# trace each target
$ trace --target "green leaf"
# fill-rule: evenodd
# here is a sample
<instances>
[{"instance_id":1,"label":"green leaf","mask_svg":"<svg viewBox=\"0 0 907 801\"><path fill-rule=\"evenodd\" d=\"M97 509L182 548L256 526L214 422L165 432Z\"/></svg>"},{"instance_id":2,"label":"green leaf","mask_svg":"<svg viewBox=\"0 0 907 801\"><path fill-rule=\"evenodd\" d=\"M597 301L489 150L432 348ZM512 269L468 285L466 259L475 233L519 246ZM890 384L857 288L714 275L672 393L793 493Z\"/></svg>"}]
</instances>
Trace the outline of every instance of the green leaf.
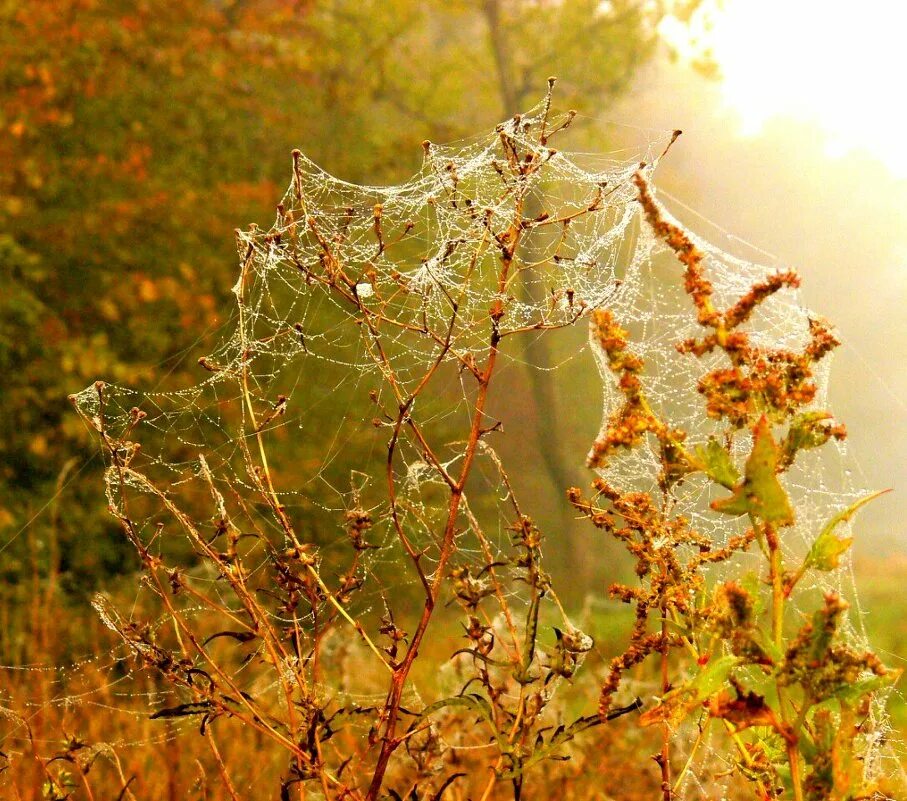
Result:
<instances>
[{"instance_id":1,"label":"green leaf","mask_svg":"<svg viewBox=\"0 0 907 801\"><path fill-rule=\"evenodd\" d=\"M695 451L704 468L707 475L714 481L729 489L733 489L740 477L739 472L734 464L728 451L714 438L710 438L706 446L700 445L696 446Z\"/></svg>"},{"instance_id":2,"label":"green leaf","mask_svg":"<svg viewBox=\"0 0 907 801\"><path fill-rule=\"evenodd\" d=\"M842 685L833 692L830 697L838 699L842 704L854 705L867 695L894 685L901 675L901 670L890 670L883 675L872 676L850 683Z\"/></svg>"},{"instance_id":3,"label":"green leaf","mask_svg":"<svg viewBox=\"0 0 907 801\"><path fill-rule=\"evenodd\" d=\"M737 581L750 596L753 602L753 611L754 617L758 617L766 609L766 603L763 595L763 591L765 584L761 575L754 570L750 570L742 574Z\"/></svg>"},{"instance_id":4,"label":"green leaf","mask_svg":"<svg viewBox=\"0 0 907 801\"><path fill-rule=\"evenodd\" d=\"M793 511L787 494L777 476L779 450L773 439L767 418L763 416L756 425L753 436L753 447L745 465L744 480L734 487L733 494L728 498L715 501L711 504L713 510L732 515L752 514L766 522L782 525L793 524Z\"/></svg>"},{"instance_id":5,"label":"green leaf","mask_svg":"<svg viewBox=\"0 0 907 801\"><path fill-rule=\"evenodd\" d=\"M707 665L697 676L692 684L697 689L704 700L723 688L732 670L741 661L735 656L727 655L719 658Z\"/></svg>"},{"instance_id":6,"label":"green leaf","mask_svg":"<svg viewBox=\"0 0 907 801\"><path fill-rule=\"evenodd\" d=\"M846 552L852 543L853 537L844 538L836 536L834 532L839 525L848 521L860 508L890 490L883 490L866 496L858 500L837 514L828 521L813 544L805 560L804 567L812 567L825 572L831 571L839 567L841 555Z\"/></svg>"},{"instance_id":7,"label":"green leaf","mask_svg":"<svg viewBox=\"0 0 907 801\"><path fill-rule=\"evenodd\" d=\"M699 707L712 696L724 687L731 672L740 662L739 658L731 655L726 655L711 662L702 669L690 683L672 690L663 697L658 705L642 714L639 722L645 726L664 722L672 729L677 727L691 711Z\"/></svg>"},{"instance_id":8,"label":"green leaf","mask_svg":"<svg viewBox=\"0 0 907 801\"><path fill-rule=\"evenodd\" d=\"M811 449L819 447L826 443L830 438L832 429L826 423L834 418L828 411L812 411L798 414L792 422L783 444L784 457L790 463L798 450Z\"/></svg>"},{"instance_id":9,"label":"green leaf","mask_svg":"<svg viewBox=\"0 0 907 801\"><path fill-rule=\"evenodd\" d=\"M839 567L841 555L848 550L853 541L853 537L839 538L829 532L821 534L811 547L808 557L809 565L827 573Z\"/></svg>"},{"instance_id":10,"label":"green leaf","mask_svg":"<svg viewBox=\"0 0 907 801\"><path fill-rule=\"evenodd\" d=\"M780 664L783 660L784 656L784 650L780 647L768 636L763 636L758 638L758 644L764 652L772 661L776 665Z\"/></svg>"}]
</instances>

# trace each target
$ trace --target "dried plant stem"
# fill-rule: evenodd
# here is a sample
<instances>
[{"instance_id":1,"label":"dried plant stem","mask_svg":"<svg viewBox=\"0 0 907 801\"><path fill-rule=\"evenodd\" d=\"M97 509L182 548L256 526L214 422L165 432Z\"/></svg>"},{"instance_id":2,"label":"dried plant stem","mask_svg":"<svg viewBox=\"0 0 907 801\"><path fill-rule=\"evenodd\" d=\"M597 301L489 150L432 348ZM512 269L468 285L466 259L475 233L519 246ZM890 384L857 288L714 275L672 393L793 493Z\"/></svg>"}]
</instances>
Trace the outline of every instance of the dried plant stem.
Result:
<instances>
[{"instance_id":1,"label":"dried plant stem","mask_svg":"<svg viewBox=\"0 0 907 801\"><path fill-rule=\"evenodd\" d=\"M212 670L249 711L251 716L246 722L269 735L299 757L303 754L293 741L259 719L258 710L225 672L217 661L212 659L182 615L172 603L169 592L160 578L158 568L149 561L148 573L167 609L168 617L192 646L192 651L202 657ZM161 500L165 507L182 525L196 545L202 545L212 559L223 568L224 566L217 555L213 553L188 518L172 501L141 474L125 467L121 464L115 445L105 437L111 457L120 474L121 485L125 485L127 472L131 479L139 481ZM131 540L140 544L137 536L132 530L132 524L124 510L121 520ZM239 598L248 600L248 595L239 579L234 579L231 583ZM242 714L235 710L229 710L232 715L242 718ZM225 575L232 576L232 571L225 570ZM183 644L184 652L190 653L187 646ZM279 658L274 653L273 658Z\"/></svg>"},{"instance_id":2,"label":"dried plant stem","mask_svg":"<svg viewBox=\"0 0 907 801\"><path fill-rule=\"evenodd\" d=\"M244 401L249 415L253 432L257 442L261 461L261 471L265 478L267 489L266 496L290 540L297 548L301 547L284 509L277 495L269 466L261 428L257 421L248 382L248 359L244 357L241 382ZM325 584L318 572L312 564L308 564L307 569L324 593L327 599L344 619L350 624L387 669L392 670L381 652L358 621L354 620ZM238 291L238 304L240 320L240 331L245 332L243 311L244 305L243 296L245 288L246 271L254 249L251 243L243 264ZM252 473L257 476L257 472L253 468Z\"/></svg>"},{"instance_id":3,"label":"dried plant stem","mask_svg":"<svg viewBox=\"0 0 907 801\"><path fill-rule=\"evenodd\" d=\"M431 619L442 585L444 571L453 552L457 518L466 483L470 473L482 427L490 379L493 372L497 353L497 338L494 333L487 364L477 397L471 430L464 453L464 458L458 481L451 493L446 524L443 535L434 579L425 600L422 613L402 662L393 672L391 687L384 707L387 716L382 744L371 783L366 796L366 801L375 801L381 788L390 757L399 744L395 736L401 701L407 678Z\"/></svg>"},{"instance_id":4,"label":"dried plant stem","mask_svg":"<svg viewBox=\"0 0 907 801\"><path fill-rule=\"evenodd\" d=\"M671 801L673 794L671 782L670 747L671 731L668 725L664 724L662 728L662 748L658 762L661 772L661 782L662 794L664 801ZM669 671L668 626L667 610L663 605L662 610L661 633L662 642L661 661L661 671L662 693L665 694L670 691L671 685Z\"/></svg>"},{"instance_id":5,"label":"dried plant stem","mask_svg":"<svg viewBox=\"0 0 907 801\"><path fill-rule=\"evenodd\" d=\"M214 757L223 783L232 801L240 801L240 797L237 793L215 741L212 732L208 731L205 736L210 749Z\"/></svg>"},{"instance_id":6,"label":"dried plant stem","mask_svg":"<svg viewBox=\"0 0 907 801\"><path fill-rule=\"evenodd\" d=\"M525 707L524 688L521 686L519 703L517 713L510 731L508 735L508 743L513 744L521 723ZM491 768L491 775L479 801L486 801L497 783L497 772L501 767L503 763L503 756L499 756L495 763Z\"/></svg>"},{"instance_id":7,"label":"dried plant stem","mask_svg":"<svg viewBox=\"0 0 907 801\"><path fill-rule=\"evenodd\" d=\"M511 646L517 661L522 661L522 654L518 635L510 606L506 599L502 586L494 567L490 567L488 573L502 612L506 622L511 639ZM487 563L491 565L495 560L488 540L468 504L464 502L464 509L470 524L475 531Z\"/></svg>"},{"instance_id":8,"label":"dried plant stem","mask_svg":"<svg viewBox=\"0 0 907 801\"><path fill-rule=\"evenodd\" d=\"M384 734L372 779L366 795L366 801L375 801L380 792L391 756L400 743L396 731L402 697L408 676L428 627L445 577L445 569L455 549L456 523L481 437L485 434L485 410L491 381L497 361L499 343L501 338L498 322L502 313L491 309L491 331L484 369L477 376L478 386L470 429L463 451L463 458L458 477L451 489L446 522L440 544L438 559L432 582L422 579L427 592L422 612L403 659L394 671L384 708ZM516 198L513 220L502 240L508 243L502 250L498 284L503 295L522 232L522 196ZM423 573L417 553L410 555L421 578ZM435 361L428 372L433 373L439 363ZM420 389L426 385L429 374L420 385ZM409 544L405 537L402 541L405 547ZM389 451L394 447L393 439Z\"/></svg>"},{"instance_id":9,"label":"dried plant stem","mask_svg":"<svg viewBox=\"0 0 907 801\"><path fill-rule=\"evenodd\" d=\"M678 773L674 781L673 788L673 794L678 792L687 773L692 766L694 760L699 748L704 740L707 731L712 719L711 717L706 717L692 746L683 767Z\"/></svg>"},{"instance_id":10,"label":"dried plant stem","mask_svg":"<svg viewBox=\"0 0 907 801\"><path fill-rule=\"evenodd\" d=\"M361 624L350 615L331 592L324 583L316 569L311 565L307 565L307 569L324 593L326 597L339 613L348 623L354 627L366 644L375 654L386 668L393 673L393 669L385 657L377 646L367 634Z\"/></svg>"},{"instance_id":11,"label":"dried plant stem","mask_svg":"<svg viewBox=\"0 0 907 801\"><path fill-rule=\"evenodd\" d=\"M84 787L87 801L95 801L95 796L91 788L85 769L79 764L77 759L73 761Z\"/></svg>"}]
</instances>

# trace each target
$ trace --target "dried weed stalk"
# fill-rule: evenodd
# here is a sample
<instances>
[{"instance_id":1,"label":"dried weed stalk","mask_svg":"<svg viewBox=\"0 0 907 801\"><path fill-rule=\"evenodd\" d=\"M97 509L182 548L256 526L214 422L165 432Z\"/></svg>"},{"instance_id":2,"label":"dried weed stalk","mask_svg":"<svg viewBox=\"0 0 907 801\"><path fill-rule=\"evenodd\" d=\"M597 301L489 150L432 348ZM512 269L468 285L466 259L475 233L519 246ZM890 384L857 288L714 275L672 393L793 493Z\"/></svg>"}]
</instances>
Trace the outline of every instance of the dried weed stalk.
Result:
<instances>
[{"instance_id":1,"label":"dried weed stalk","mask_svg":"<svg viewBox=\"0 0 907 801\"><path fill-rule=\"evenodd\" d=\"M134 407L129 426L114 434L106 416L107 386L96 383L95 413L87 418L102 440L109 462L110 507L141 559L145 585L158 599L166 626L124 619L101 598L96 603L106 623L120 634L140 662L165 677L184 696L181 703L156 711L155 719L195 718L210 746L229 797L242 797L212 735L228 719L254 730L287 754L288 764L280 789L281 798L304 797L313 787L324 800L375 801L380 797L439 799L467 774L471 797L487 801L504 785L519 800L528 769L560 756L576 735L638 707L595 711L558 726L549 708L560 681L572 677L593 644L564 614L541 563L541 532L520 508L503 467L486 438L499 428L485 410L505 339L572 324L587 311L580 299L568 298L569 313L508 324L508 297L521 271L545 268L521 253L529 234L554 239L602 206L602 188L587 205L564 212L526 211L535 175L556 152L548 144L574 117L551 124L546 103L544 114L524 123L520 116L498 129L500 194L492 209L473 205L451 167L447 197L434 199L457 211L466 227L481 229L463 286L442 289L448 307L443 325L414 324L398 316L400 297L417 290L400 275L388 292L371 267L345 262L337 243L308 210L294 152L296 207L278 209L283 230L269 243L286 248L305 282L319 285L361 328L383 386L371 392L376 426L387 431L384 507L377 514L391 527L403 557L397 568L415 577L421 596L417 615L408 614L410 591L372 585L365 557L372 549L373 510L353 505L342 522L347 534L345 566L300 534L278 491L279 480L268 460L267 424L283 413L288 400L281 395L264 408L247 365L266 342L247 341L240 368L232 371L205 358L200 366L236 381L245 431L238 439L245 475L242 481L215 479L204 454L198 457L198 477L207 490L210 521L185 508L142 469L139 441L147 412ZM412 706L411 675L421 653L434 651L426 640L438 609L449 597L463 609L465 645L453 655L462 684L458 692L421 708ZM418 408L441 374L452 368L469 388L471 418L452 456L420 420ZM491 546L467 500L467 486L479 458L492 464L510 498L512 553L503 557ZM401 497L402 443L416 450L445 492L440 520L423 521L434 540L418 545L409 526L417 512ZM458 349L462 299L472 283L489 279L478 267L496 262L495 298L486 314L483 354ZM391 260L417 223L393 218L378 204L371 211L375 259ZM409 342L434 342L434 357L421 375L402 375L390 354ZM174 523L189 542L197 564L191 571L162 557L161 539ZM350 672L372 679L382 699L365 705L341 690ZM463 757L443 736L474 721L476 757ZM379 620L351 612L353 598L365 593L379 594L385 611ZM478 542L485 565L454 564L464 531ZM561 618L551 647L541 647L538 636L545 604ZM256 242L250 240L236 291L241 316ZM352 635L361 643L355 663L338 661L337 642ZM318 265L305 261L298 246L317 242ZM151 535L136 520L149 518L149 507L160 521ZM554 266L562 255L558 244L545 263ZM267 336L305 336L299 329ZM521 600L515 610L510 599L517 587Z\"/></svg>"},{"instance_id":2,"label":"dried weed stalk","mask_svg":"<svg viewBox=\"0 0 907 801\"><path fill-rule=\"evenodd\" d=\"M836 636L845 603L834 594L796 631L787 610L804 574L833 569L849 543L835 532L860 503L829 521L800 566L785 565L779 543L795 514L782 477L801 451L845 435L828 413L814 410L813 368L837 343L826 323L813 321L808 346L799 353L755 346L744 325L760 304L799 279L791 272L777 272L726 309L717 309L699 249L663 214L641 172L634 177L645 217L685 266L684 282L705 335L677 346L692 358L721 353L725 364L704 374L699 383L708 416L726 425L725 437L697 443L660 416L646 395L644 366L613 314L565 294L570 314L509 322L510 291L523 272L555 267L565 256L556 243L543 264L524 254L528 236L550 232L550 242L603 207L605 190L577 209L538 209L532 181L554 153L549 140L572 121L549 122L550 93L541 116L498 127L500 194L493 210L471 203L451 166L446 196L433 199L459 214L465 228L479 229L463 286L441 287L447 315L441 324L399 316L400 301L417 290L399 274L379 282L374 263L351 264L342 257L343 230L330 237L308 208L295 152L295 205L280 209L278 231L249 239L236 292L242 316L256 246L281 248L295 263L301 280L319 287L360 328L382 385L371 393L376 426L387 432L382 506L353 501L338 524L346 534L340 557L299 531L268 459L271 423L286 411L287 397L261 397L248 365L277 337L305 337L297 327L245 341L238 369L201 359L203 367L234 383L242 429L236 440L241 464L233 478L215 477L204 453L197 457L196 493L178 499L143 468L140 441L148 413L135 407L125 428L108 424L108 387L95 384L94 413L87 416L108 454L110 507L141 560L144 587L154 596L161 618L123 617L101 598L96 607L138 660L173 688L180 702L155 711L157 720L196 719L228 799L250 798L234 779L238 766L223 757L214 732L237 723L286 756L279 797L351 801L524 797L535 776L535 798L547 797L544 764L570 755L576 737L640 707L613 705L625 673L656 656L662 693L640 720L663 728L659 785L666 801L678 794L712 723L726 732L730 761L760 799L853 799L869 797L859 765L869 698L896 677L874 655L853 650ZM654 493L628 492L599 478L590 499L571 488L569 503L623 544L636 561L637 584L612 586L610 593L636 609L629 646L606 670L596 706L572 717L554 703L558 689L573 679L593 644L564 614L541 560L542 534L522 508L487 437L499 428L486 411L502 347L508 338L571 324L589 315L595 338L618 381L623 400L591 450L589 466L604 466L617 452L655 442L662 461ZM457 691L426 705L411 689L419 658L437 659L432 624L448 601L463 610L462 645L453 655ZM672 512L671 490L697 472L731 494L712 504L715 513L748 519L749 529L719 545ZM471 413L454 452L420 416L421 404L443 376L453 372L466 385ZM489 465L510 507L510 553L498 554L470 506L467 490L479 459ZM464 292L489 278L479 267L493 262L495 299L480 326L484 343L478 351L458 347ZM406 475L403 447L416 452L443 492L436 518L421 520L400 486ZM345 212L370 215L374 259L391 260L417 226L415 220L393 218L379 205ZM414 614L411 590L379 583L368 566L378 523L391 530L401 557L396 569L419 587ZM710 584L707 569L756 546L765 558L765 586L736 579ZM434 356L419 375L402 374L392 353L431 342ZM697 719L699 734L683 767L676 771L671 736L686 721ZM160 543L176 529L189 544L192 565L177 562ZM752 440L744 465L735 464L730 444L742 436ZM481 560L456 559L467 532ZM371 703L347 686L355 679L374 690ZM356 598L371 598L382 614L359 613ZM301 244L318 249L317 265L302 257ZM82 766L75 744L63 758ZM432 537L416 538L414 521Z\"/></svg>"}]
</instances>

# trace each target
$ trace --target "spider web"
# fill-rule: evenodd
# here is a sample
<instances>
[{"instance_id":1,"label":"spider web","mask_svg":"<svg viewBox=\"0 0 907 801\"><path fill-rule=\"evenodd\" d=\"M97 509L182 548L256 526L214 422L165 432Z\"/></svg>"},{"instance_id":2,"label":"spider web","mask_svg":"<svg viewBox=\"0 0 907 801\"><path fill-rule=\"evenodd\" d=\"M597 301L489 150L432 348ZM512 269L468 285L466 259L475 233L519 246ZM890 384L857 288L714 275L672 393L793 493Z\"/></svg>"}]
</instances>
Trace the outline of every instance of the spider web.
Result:
<instances>
[{"instance_id":1,"label":"spider web","mask_svg":"<svg viewBox=\"0 0 907 801\"><path fill-rule=\"evenodd\" d=\"M80 414L120 450L105 474L111 509L135 522L137 538L171 563L189 560L188 574L231 608L214 575L193 561L164 501L188 512L207 539L216 535L218 520L231 516L240 528L287 547L286 533L260 500L264 476L250 469L262 440L268 447L274 496L306 543L316 544L327 583L340 593L349 537L345 522L350 512L364 511L375 521L353 573L362 586L343 600L351 617L373 621L383 612L388 594L418 592L418 578L400 567L405 558L389 518L384 473L397 396L411 396L444 347L452 356L438 369L433 392L420 395L408 413L439 446L436 464L413 439L400 440L394 463L402 522L431 575L438 558L437 532L446 509L444 470L453 472L462 460L461 442L476 402L467 371L487 350L489 309L501 308L501 335L545 336L548 329L581 323L587 310L606 306L629 332L634 351L646 361L645 388L661 415L702 443L719 429L704 416L696 380L710 365L677 353L673 345L700 333L678 278L679 267L642 219L632 177L640 161L568 153L540 143L539 132L567 127L571 115L550 119L544 104L481 137L445 146L426 143L422 167L409 181L392 187L357 186L332 177L297 151L291 180L270 230L237 231L236 325L202 363L207 376L194 387L148 392L110 383L93 385L72 397ZM39 672L58 693L49 700L18 694L3 701L12 722L6 745L21 748L29 715L46 708L116 710L144 719L173 692L157 686L142 689L124 644L65 666L11 666L5 670ZM788 559L801 557L825 521L864 492L853 486L843 445L805 452L785 478L799 513L783 544ZM471 490L454 564L479 572L489 563L481 539L491 544L494 560L508 561L511 511L489 448L479 454L487 484ZM800 350L807 342L810 314L794 290L784 289L762 305L747 326L757 344ZM728 306L772 270L732 256L697 239L718 303ZM675 510L720 544L739 530L710 512L707 482L694 476L674 489ZM498 255L488 238L508 226L517 190L527 196L523 263L511 283L498 284ZM655 491L659 453L645 447L628 451L599 472L613 484L628 489ZM167 620L142 589L130 611L101 596L93 604L110 628L158 614L151 627L163 631ZM688 771L679 797L720 798L724 790L712 783L721 745L704 744L699 768ZM893 773L892 753L881 746L888 728L879 700L866 727L868 774ZM380 675L345 677L339 691L364 707L384 698ZM508 171L508 139L543 163L520 187ZM592 346L601 376L603 422L623 400L602 353ZM812 575L808 598L834 588L854 598L851 573ZM365 646L350 631L328 645L337 664L365 653ZM167 732L108 741L111 748L144 747L196 724L181 722ZM235 669L236 682L260 695L275 691L245 663ZM407 702L419 708L434 700L437 690L414 683ZM630 680L621 691L629 697L657 695L657 685ZM817 380L816 408L826 408L827 359ZM714 572L760 569L746 555ZM650 175L665 144L662 140L643 154ZM187 602L182 611L205 625L206 611ZM850 619L848 638L864 642L858 618ZM739 464L745 457L747 442L740 436L733 451ZM261 554L252 575L267 576L267 557ZM508 589L508 602L526 604L518 586ZM340 293L325 284L342 272ZM453 745L471 748L467 737Z\"/></svg>"}]
</instances>

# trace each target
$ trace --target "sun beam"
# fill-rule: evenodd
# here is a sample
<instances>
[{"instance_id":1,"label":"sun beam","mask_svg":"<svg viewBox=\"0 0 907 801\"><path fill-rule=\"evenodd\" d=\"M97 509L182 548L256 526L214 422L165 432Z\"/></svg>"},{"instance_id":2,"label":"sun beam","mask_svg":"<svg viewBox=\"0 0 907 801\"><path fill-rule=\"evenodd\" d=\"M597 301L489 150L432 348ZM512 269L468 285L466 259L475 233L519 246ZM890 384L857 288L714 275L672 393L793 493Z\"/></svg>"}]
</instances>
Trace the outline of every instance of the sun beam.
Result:
<instances>
[{"instance_id":1,"label":"sun beam","mask_svg":"<svg viewBox=\"0 0 907 801\"><path fill-rule=\"evenodd\" d=\"M717 0L699 13L691 29L681 35L681 26L673 20L662 27L667 39L687 58L708 49L721 72L721 90L725 104L739 115L743 135L755 135L772 117L789 116L817 123L827 135L827 149L837 156L852 150L865 150L880 160L896 175L907 178L907 147L903 146L907 120L902 84L907 77L907 48L902 35L907 25L907 5L889 0L866 0L858 4L834 0Z\"/></svg>"}]
</instances>

